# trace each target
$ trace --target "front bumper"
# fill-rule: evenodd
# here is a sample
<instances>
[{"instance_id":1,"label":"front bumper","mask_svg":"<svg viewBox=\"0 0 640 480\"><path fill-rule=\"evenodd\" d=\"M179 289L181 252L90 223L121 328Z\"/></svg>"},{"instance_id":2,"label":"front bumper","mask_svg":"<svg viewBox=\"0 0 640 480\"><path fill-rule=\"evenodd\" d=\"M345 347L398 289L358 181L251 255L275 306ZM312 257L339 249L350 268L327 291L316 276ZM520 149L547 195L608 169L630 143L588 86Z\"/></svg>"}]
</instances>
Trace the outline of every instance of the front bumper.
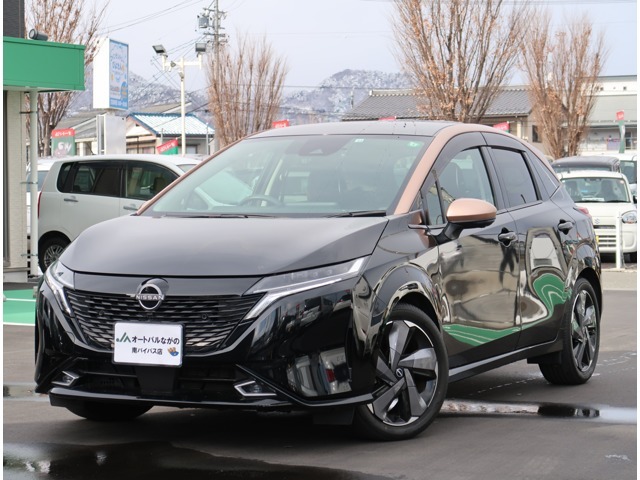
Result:
<instances>
[{"instance_id":1,"label":"front bumper","mask_svg":"<svg viewBox=\"0 0 640 480\"><path fill-rule=\"evenodd\" d=\"M203 348L190 328L184 327L191 342L179 367L122 364L114 363L112 345L105 339L112 338L112 320L103 303L94 308L103 309L98 313L90 311L79 314L80 308L76 304L71 315L62 311L48 285L43 283L39 291L37 307L36 362L36 392L50 394L51 404L60 406L80 400L187 407L239 408L261 410L288 410L298 408L329 408L370 402L375 388L373 363L360 355L353 332L353 293L356 280L348 280L329 286L281 299L255 319L241 319L226 334L225 338Z\"/></svg>"},{"instance_id":2,"label":"front bumper","mask_svg":"<svg viewBox=\"0 0 640 480\"><path fill-rule=\"evenodd\" d=\"M598 244L599 250L602 253L616 253L617 237L615 225L599 225L594 228ZM622 224L622 253L632 253L637 252L637 224Z\"/></svg>"}]
</instances>

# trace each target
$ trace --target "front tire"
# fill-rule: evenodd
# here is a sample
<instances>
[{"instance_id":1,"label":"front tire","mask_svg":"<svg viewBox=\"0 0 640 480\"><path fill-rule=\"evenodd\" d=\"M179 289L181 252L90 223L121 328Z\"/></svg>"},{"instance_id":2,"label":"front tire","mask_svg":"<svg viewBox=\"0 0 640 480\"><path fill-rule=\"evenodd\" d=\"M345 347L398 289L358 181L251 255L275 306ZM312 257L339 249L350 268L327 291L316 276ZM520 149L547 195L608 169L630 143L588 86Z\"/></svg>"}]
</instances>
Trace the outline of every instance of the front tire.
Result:
<instances>
[{"instance_id":1,"label":"front tire","mask_svg":"<svg viewBox=\"0 0 640 480\"><path fill-rule=\"evenodd\" d=\"M360 435L377 440L400 440L410 438L425 430L436 417L444 401L447 389L448 377L448 360L441 334L433 320L421 310L409 304L400 304L392 311L389 323L384 328L376 360L377 388L374 401L367 405L357 406L354 418L354 428Z\"/></svg>"},{"instance_id":2,"label":"front tire","mask_svg":"<svg viewBox=\"0 0 640 480\"><path fill-rule=\"evenodd\" d=\"M65 406L71 413L89 420L104 422L127 421L131 420L145 413L152 408L151 406L141 405L132 405L102 402L88 401L77 401L71 404Z\"/></svg>"},{"instance_id":3,"label":"front tire","mask_svg":"<svg viewBox=\"0 0 640 480\"><path fill-rule=\"evenodd\" d=\"M551 383L561 385L573 385L584 384L591 378L596 366L599 351L600 329L600 313L595 293L590 283L585 278L579 278L575 284L570 304L571 308L567 311L563 320L562 333L563 348L559 355L559 361L552 363L540 363L539 367L545 379Z\"/></svg>"}]
</instances>

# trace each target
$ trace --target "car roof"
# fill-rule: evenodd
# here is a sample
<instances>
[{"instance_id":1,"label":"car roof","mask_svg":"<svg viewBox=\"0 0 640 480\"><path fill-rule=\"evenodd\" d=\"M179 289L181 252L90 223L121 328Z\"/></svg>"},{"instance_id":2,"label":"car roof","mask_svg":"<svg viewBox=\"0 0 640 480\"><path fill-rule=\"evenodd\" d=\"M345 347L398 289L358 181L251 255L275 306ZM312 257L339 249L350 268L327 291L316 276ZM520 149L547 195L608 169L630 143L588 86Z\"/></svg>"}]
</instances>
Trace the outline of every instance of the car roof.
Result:
<instances>
[{"instance_id":1,"label":"car roof","mask_svg":"<svg viewBox=\"0 0 640 480\"><path fill-rule=\"evenodd\" d=\"M571 166L574 165L609 165L619 163L619 159L615 157L609 156L574 156L570 157L566 157L554 160L551 165Z\"/></svg>"},{"instance_id":2,"label":"car roof","mask_svg":"<svg viewBox=\"0 0 640 480\"><path fill-rule=\"evenodd\" d=\"M56 159L59 163L85 161L104 161L131 160L143 162L150 162L166 166L173 169L181 165L191 164L196 166L201 161L196 159L177 155L145 154L105 154L103 155L72 156Z\"/></svg>"},{"instance_id":3,"label":"car roof","mask_svg":"<svg viewBox=\"0 0 640 480\"><path fill-rule=\"evenodd\" d=\"M584 178L614 178L627 180L626 176L619 172L608 171L598 170L577 170L575 171L558 173L557 175L559 179Z\"/></svg>"},{"instance_id":4,"label":"car roof","mask_svg":"<svg viewBox=\"0 0 640 480\"><path fill-rule=\"evenodd\" d=\"M61 159L60 158L50 157L43 157L37 159L38 165L38 170L49 170L52 165L57 161ZM31 171L30 170L30 163L28 163L27 166L27 172Z\"/></svg>"}]
</instances>

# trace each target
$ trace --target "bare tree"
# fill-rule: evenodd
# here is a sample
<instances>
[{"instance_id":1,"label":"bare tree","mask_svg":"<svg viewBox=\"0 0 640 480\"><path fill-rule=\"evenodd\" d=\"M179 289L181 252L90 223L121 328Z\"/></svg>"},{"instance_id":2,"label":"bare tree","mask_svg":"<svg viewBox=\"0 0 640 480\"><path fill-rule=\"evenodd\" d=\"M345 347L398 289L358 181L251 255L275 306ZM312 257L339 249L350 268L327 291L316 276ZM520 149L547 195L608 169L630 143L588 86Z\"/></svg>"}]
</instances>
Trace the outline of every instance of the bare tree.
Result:
<instances>
[{"instance_id":1,"label":"bare tree","mask_svg":"<svg viewBox=\"0 0 640 480\"><path fill-rule=\"evenodd\" d=\"M33 28L48 35L48 40L63 43L85 45L84 65L86 69L93 61L97 49L98 31L109 2L102 2L101 8L97 9L94 2L89 3L85 0L31 0L27 12L27 23L28 29ZM78 92L64 92L42 93L38 95L38 150L40 155L46 156L50 154L50 140L51 132L66 114L71 101Z\"/></svg>"},{"instance_id":2,"label":"bare tree","mask_svg":"<svg viewBox=\"0 0 640 480\"><path fill-rule=\"evenodd\" d=\"M424 99L420 107L430 118L474 122L480 121L500 89L510 78L529 17L527 13L529 8L527 1L516 3L510 2L510 8L506 8L504 0L395 0L395 15L393 21L399 60L415 85L416 93Z\"/></svg>"},{"instance_id":3,"label":"bare tree","mask_svg":"<svg viewBox=\"0 0 640 480\"><path fill-rule=\"evenodd\" d=\"M269 128L277 116L282 96L283 86L287 71L286 61L275 54L264 38L259 42L249 41L246 35L239 39L237 50L232 53L227 47L218 54L218 62L213 58L209 68L209 101L214 123L216 137L220 147L224 146L246 135Z\"/></svg>"},{"instance_id":4,"label":"bare tree","mask_svg":"<svg viewBox=\"0 0 640 480\"><path fill-rule=\"evenodd\" d=\"M536 121L547 153L556 158L578 154L579 147L587 129L589 117L594 105L598 86L597 79L601 72L606 55L603 35L595 33L586 13L567 23L566 30L552 32L550 13L542 12L531 19L531 25L522 49L522 65L528 79Z\"/></svg>"}]
</instances>

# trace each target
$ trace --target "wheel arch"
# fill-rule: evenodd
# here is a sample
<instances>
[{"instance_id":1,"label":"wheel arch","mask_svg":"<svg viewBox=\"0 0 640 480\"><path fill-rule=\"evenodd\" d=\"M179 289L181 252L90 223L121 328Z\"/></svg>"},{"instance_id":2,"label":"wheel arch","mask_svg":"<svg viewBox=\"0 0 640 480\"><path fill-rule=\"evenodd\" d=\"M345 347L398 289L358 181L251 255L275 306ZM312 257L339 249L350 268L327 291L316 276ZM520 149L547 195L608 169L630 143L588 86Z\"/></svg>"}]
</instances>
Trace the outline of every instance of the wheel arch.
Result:
<instances>
[{"instance_id":1,"label":"wheel arch","mask_svg":"<svg viewBox=\"0 0 640 480\"><path fill-rule=\"evenodd\" d=\"M596 295L596 299L598 303L598 308L600 316L602 315L603 303L603 297L601 283L600 278L592 268L586 267L579 274L577 278L583 278L587 280L592 286Z\"/></svg>"},{"instance_id":2,"label":"wheel arch","mask_svg":"<svg viewBox=\"0 0 640 480\"><path fill-rule=\"evenodd\" d=\"M425 312L434 322L438 330L442 332L441 323L441 304L437 296L437 289L427 272L417 266L404 264L392 270L385 275L376 289L376 295L378 308L382 312L374 312L373 319L381 314L381 324L385 325L388 321L392 310L399 303L408 303Z\"/></svg>"},{"instance_id":3,"label":"wheel arch","mask_svg":"<svg viewBox=\"0 0 640 480\"><path fill-rule=\"evenodd\" d=\"M52 241L58 240L62 243L65 243L64 248L69 245L71 241L64 233L56 231L49 231L44 234L39 238L38 245L38 263L40 268L43 272L47 269L48 265L46 263L46 252Z\"/></svg>"},{"instance_id":4,"label":"wheel arch","mask_svg":"<svg viewBox=\"0 0 640 480\"><path fill-rule=\"evenodd\" d=\"M432 320L438 330L441 331L441 326L439 321L438 321L435 309L429 299L422 295L418 293L413 292L401 297L397 303L404 303L412 305L418 308L426 313Z\"/></svg>"},{"instance_id":5,"label":"wheel arch","mask_svg":"<svg viewBox=\"0 0 640 480\"><path fill-rule=\"evenodd\" d=\"M59 231L49 231L41 235L38 242L38 249L40 250L43 243L53 238L59 237L67 241L67 243L70 243L71 241L68 236L63 233Z\"/></svg>"}]
</instances>

